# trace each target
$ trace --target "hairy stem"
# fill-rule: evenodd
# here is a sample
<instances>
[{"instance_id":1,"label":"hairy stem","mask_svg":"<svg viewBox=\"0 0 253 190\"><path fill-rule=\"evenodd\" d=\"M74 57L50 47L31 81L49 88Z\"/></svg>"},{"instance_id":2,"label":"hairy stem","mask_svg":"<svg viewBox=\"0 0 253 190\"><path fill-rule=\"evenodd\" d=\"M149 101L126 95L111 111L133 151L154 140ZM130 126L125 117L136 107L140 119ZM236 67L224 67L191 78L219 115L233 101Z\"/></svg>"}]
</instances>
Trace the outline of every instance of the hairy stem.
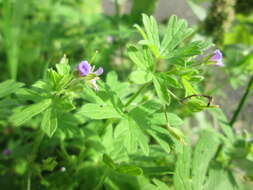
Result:
<instances>
[{"instance_id":1,"label":"hairy stem","mask_svg":"<svg viewBox=\"0 0 253 190\"><path fill-rule=\"evenodd\" d=\"M234 113L230 122L231 128L233 125L236 121L243 107L246 102L247 98L248 98L253 85L253 73L252 75L245 90L244 94L240 101L238 106L237 107L236 111Z\"/></svg>"}]
</instances>

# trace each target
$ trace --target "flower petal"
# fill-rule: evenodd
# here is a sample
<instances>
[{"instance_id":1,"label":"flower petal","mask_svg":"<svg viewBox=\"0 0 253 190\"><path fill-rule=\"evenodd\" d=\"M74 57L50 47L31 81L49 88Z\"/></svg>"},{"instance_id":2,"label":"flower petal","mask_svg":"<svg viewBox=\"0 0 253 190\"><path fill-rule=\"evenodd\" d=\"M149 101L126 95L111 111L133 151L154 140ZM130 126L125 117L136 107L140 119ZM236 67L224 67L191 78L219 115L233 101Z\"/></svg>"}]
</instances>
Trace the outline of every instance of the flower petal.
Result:
<instances>
[{"instance_id":1,"label":"flower petal","mask_svg":"<svg viewBox=\"0 0 253 190\"><path fill-rule=\"evenodd\" d=\"M97 77L91 80L90 81L90 82L92 85L95 91L98 91L99 89L97 83L96 85L96 81L99 79Z\"/></svg>"},{"instance_id":2,"label":"flower petal","mask_svg":"<svg viewBox=\"0 0 253 190\"><path fill-rule=\"evenodd\" d=\"M103 68L101 67L99 67L94 73L98 76L102 74L103 72Z\"/></svg>"},{"instance_id":3,"label":"flower petal","mask_svg":"<svg viewBox=\"0 0 253 190\"><path fill-rule=\"evenodd\" d=\"M89 74L91 71L91 65L87 62L89 61L81 61L78 66L77 68L81 76L85 76Z\"/></svg>"},{"instance_id":4,"label":"flower petal","mask_svg":"<svg viewBox=\"0 0 253 190\"><path fill-rule=\"evenodd\" d=\"M220 67L224 67L225 66L223 62L222 61L218 61L215 65Z\"/></svg>"},{"instance_id":5,"label":"flower petal","mask_svg":"<svg viewBox=\"0 0 253 190\"><path fill-rule=\"evenodd\" d=\"M222 55L221 51L217 49L217 50L214 51L214 55L209 59L212 61L221 61L222 59Z\"/></svg>"}]
</instances>

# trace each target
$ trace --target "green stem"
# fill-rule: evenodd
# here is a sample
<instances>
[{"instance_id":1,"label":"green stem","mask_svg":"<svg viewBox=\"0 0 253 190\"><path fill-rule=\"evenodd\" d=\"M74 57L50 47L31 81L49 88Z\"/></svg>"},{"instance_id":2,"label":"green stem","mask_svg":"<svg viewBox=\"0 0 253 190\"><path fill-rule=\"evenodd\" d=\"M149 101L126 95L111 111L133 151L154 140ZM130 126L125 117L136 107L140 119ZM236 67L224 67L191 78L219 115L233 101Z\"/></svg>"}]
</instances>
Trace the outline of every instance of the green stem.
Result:
<instances>
[{"instance_id":1,"label":"green stem","mask_svg":"<svg viewBox=\"0 0 253 190\"><path fill-rule=\"evenodd\" d=\"M99 182L95 188L95 190L99 190L103 184L108 175L109 171L107 168L106 168L104 173Z\"/></svg>"},{"instance_id":2,"label":"green stem","mask_svg":"<svg viewBox=\"0 0 253 190\"><path fill-rule=\"evenodd\" d=\"M31 173L28 174L27 185L27 190L31 190Z\"/></svg>"},{"instance_id":3,"label":"green stem","mask_svg":"<svg viewBox=\"0 0 253 190\"><path fill-rule=\"evenodd\" d=\"M34 142L32 151L30 159L31 163L32 161L33 163L36 158L39 147L43 139L44 135L45 134L41 131L39 131L37 137L36 135L35 140Z\"/></svg>"},{"instance_id":4,"label":"green stem","mask_svg":"<svg viewBox=\"0 0 253 190\"><path fill-rule=\"evenodd\" d=\"M125 107L129 106L136 98L142 91L143 90L151 83L147 83L143 85L132 97L133 98L128 99L130 100L125 104Z\"/></svg>"},{"instance_id":5,"label":"green stem","mask_svg":"<svg viewBox=\"0 0 253 190\"><path fill-rule=\"evenodd\" d=\"M253 84L253 75L252 75L245 90L243 97L242 97L238 106L235 112L234 113L232 118L230 122L231 127L232 127L234 123L235 123L237 119L239 114L241 111L246 101L249 96L249 94L252 88Z\"/></svg>"},{"instance_id":6,"label":"green stem","mask_svg":"<svg viewBox=\"0 0 253 190\"><path fill-rule=\"evenodd\" d=\"M63 154L63 155L68 162L72 162L70 161L72 160L66 149L64 145L64 139L61 138L60 143L60 147Z\"/></svg>"},{"instance_id":7,"label":"green stem","mask_svg":"<svg viewBox=\"0 0 253 190\"><path fill-rule=\"evenodd\" d=\"M116 16L117 26L118 28L119 22L120 12L118 0L114 0L115 10L116 15L114 16Z\"/></svg>"},{"instance_id":8,"label":"green stem","mask_svg":"<svg viewBox=\"0 0 253 190\"><path fill-rule=\"evenodd\" d=\"M29 160L29 162L32 168L32 166L34 161L35 161L39 147L43 139L44 135L45 134L41 131L38 131L38 133L36 137L35 138L31 154L31 156ZM29 172L28 170L27 186L27 190L30 190L31 188L31 183L32 171L30 170Z\"/></svg>"},{"instance_id":9,"label":"green stem","mask_svg":"<svg viewBox=\"0 0 253 190\"><path fill-rule=\"evenodd\" d=\"M178 97L171 91L167 88L167 90L171 96L177 100L181 103L180 100L182 100Z\"/></svg>"}]
</instances>

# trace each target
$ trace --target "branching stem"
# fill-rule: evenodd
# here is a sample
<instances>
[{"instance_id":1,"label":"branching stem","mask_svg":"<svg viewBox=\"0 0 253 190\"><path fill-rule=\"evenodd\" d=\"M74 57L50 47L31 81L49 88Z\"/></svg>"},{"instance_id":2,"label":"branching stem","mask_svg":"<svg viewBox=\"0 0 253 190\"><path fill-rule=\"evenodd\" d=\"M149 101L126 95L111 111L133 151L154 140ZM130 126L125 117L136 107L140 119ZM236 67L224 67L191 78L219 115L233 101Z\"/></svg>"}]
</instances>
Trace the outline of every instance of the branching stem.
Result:
<instances>
[{"instance_id":1,"label":"branching stem","mask_svg":"<svg viewBox=\"0 0 253 190\"><path fill-rule=\"evenodd\" d=\"M245 90L243 97L242 97L236 110L234 113L230 122L230 123L231 128L236 121L247 99L248 98L253 85L253 73L252 75Z\"/></svg>"}]
</instances>

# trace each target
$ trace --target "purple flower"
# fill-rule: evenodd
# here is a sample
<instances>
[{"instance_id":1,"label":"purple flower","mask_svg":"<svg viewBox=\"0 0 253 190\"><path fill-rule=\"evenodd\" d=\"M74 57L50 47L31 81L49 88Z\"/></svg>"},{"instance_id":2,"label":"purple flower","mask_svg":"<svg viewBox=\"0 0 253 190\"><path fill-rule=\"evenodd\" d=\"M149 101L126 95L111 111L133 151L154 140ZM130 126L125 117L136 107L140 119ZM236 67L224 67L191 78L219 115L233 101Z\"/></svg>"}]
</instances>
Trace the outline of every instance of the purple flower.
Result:
<instances>
[{"instance_id":1,"label":"purple flower","mask_svg":"<svg viewBox=\"0 0 253 190\"><path fill-rule=\"evenodd\" d=\"M214 52L214 55L209 59L211 62L215 62L216 64L214 65L222 67L224 66L224 63L222 61L222 54L220 50L218 49L217 48Z\"/></svg>"},{"instance_id":2,"label":"purple flower","mask_svg":"<svg viewBox=\"0 0 253 190\"><path fill-rule=\"evenodd\" d=\"M88 61L81 61L78 66L77 68L79 72L80 76L86 76L91 72L91 68L92 68L90 64L89 65Z\"/></svg>"},{"instance_id":3,"label":"purple flower","mask_svg":"<svg viewBox=\"0 0 253 190\"><path fill-rule=\"evenodd\" d=\"M108 37L107 35L106 41L109 43L113 43L114 39L113 36L109 35Z\"/></svg>"},{"instance_id":4,"label":"purple flower","mask_svg":"<svg viewBox=\"0 0 253 190\"><path fill-rule=\"evenodd\" d=\"M99 78L98 76L99 76L103 73L103 69L104 68L100 67L95 71L94 72L95 67L93 67L87 62L89 61L81 61L77 67L78 70L81 77L86 77L86 82L87 80L88 84L92 85L93 88L97 91L99 90L98 85L97 87L96 81L100 79Z\"/></svg>"},{"instance_id":5,"label":"purple flower","mask_svg":"<svg viewBox=\"0 0 253 190\"><path fill-rule=\"evenodd\" d=\"M96 74L98 76L102 74L103 73L103 69L104 68L100 67L93 73Z\"/></svg>"},{"instance_id":6,"label":"purple flower","mask_svg":"<svg viewBox=\"0 0 253 190\"><path fill-rule=\"evenodd\" d=\"M8 149L4 149L2 152L3 155L7 155L6 156L11 154L11 151Z\"/></svg>"}]
</instances>

